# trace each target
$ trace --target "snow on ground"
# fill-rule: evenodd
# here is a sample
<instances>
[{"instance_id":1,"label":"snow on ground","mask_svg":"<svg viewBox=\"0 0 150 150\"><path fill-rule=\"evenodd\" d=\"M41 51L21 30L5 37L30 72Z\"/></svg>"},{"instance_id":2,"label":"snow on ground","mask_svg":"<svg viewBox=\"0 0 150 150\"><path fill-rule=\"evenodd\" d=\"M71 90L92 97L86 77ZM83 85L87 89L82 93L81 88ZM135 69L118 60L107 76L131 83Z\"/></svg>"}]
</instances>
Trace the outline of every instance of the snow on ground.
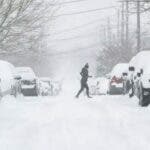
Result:
<instances>
[{"instance_id":1,"label":"snow on ground","mask_svg":"<svg viewBox=\"0 0 150 150\"><path fill-rule=\"evenodd\" d=\"M142 108L138 106L136 98L130 99L126 96L97 96L92 99L88 99L82 95L81 98L77 99L65 93L58 97L32 98L24 98L22 97L15 99L9 96L2 99L0 103L0 149L3 150L142 150L150 150L150 141L149 143L150 135L150 107Z\"/></svg>"}]
</instances>

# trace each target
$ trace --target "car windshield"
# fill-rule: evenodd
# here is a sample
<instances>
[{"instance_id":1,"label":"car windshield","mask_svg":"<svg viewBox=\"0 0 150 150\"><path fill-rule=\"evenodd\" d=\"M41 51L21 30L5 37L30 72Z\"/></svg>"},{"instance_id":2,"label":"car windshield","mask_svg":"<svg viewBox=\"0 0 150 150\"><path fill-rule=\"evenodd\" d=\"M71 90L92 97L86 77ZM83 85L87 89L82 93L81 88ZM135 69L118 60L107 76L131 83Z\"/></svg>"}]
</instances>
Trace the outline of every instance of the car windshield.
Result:
<instances>
[{"instance_id":1,"label":"car windshield","mask_svg":"<svg viewBox=\"0 0 150 150\"><path fill-rule=\"evenodd\" d=\"M23 80L21 81L23 85L31 85L36 84L36 81L34 80L30 81L32 80Z\"/></svg>"},{"instance_id":2,"label":"car windshield","mask_svg":"<svg viewBox=\"0 0 150 150\"><path fill-rule=\"evenodd\" d=\"M49 84L50 84L50 81L42 80L42 82Z\"/></svg>"}]
</instances>

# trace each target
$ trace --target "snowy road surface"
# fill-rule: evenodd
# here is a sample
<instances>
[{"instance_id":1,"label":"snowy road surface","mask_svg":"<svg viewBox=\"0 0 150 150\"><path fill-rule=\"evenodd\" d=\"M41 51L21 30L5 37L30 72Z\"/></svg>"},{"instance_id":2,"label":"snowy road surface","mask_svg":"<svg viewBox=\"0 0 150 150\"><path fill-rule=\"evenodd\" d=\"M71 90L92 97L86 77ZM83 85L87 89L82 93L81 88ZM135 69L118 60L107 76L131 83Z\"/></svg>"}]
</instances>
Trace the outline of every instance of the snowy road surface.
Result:
<instances>
[{"instance_id":1,"label":"snowy road surface","mask_svg":"<svg viewBox=\"0 0 150 150\"><path fill-rule=\"evenodd\" d=\"M18 98L17 100L11 97L6 97L1 101L0 106L0 150L150 150L150 107L144 108L139 107L135 98L131 99L127 97L123 96L103 96L95 97L90 100L82 96L80 99L74 99L73 97L64 95L59 97L51 98L53 97L45 98Z\"/></svg>"}]
</instances>

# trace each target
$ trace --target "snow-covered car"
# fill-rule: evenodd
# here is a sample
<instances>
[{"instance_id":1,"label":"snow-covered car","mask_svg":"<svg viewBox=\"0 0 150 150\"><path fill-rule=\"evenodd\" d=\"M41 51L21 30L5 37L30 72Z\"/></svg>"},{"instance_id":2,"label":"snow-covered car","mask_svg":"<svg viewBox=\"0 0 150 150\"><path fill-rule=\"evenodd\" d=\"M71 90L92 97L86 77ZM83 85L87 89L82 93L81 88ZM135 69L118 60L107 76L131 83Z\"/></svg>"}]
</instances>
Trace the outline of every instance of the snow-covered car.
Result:
<instances>
[{"instance_id":1,"label":"snow-covered car","mask_svg":"<svg viewBox=\"0 0 150 150\"><path fill-rule=\"evenodd\" d=\"M52 88L51 79L46 77L41 77L43 78L39 78L39 87L40 95L45 96L53 95L52 94Z\"/></svg>"},{"instance_id":2,"label":"snow-covered car","mask_svg":"<svg viewBox=\"0 0 150 150\"><path fill-rule=\"evenodd\" d=\"M21 93L25 96L37 96L39 95L39 91L38 87L37 78L33 70L31 69L33 68L27 67L16 67L16 70L17 74L21 76Z\"/></svg>"},{"instance_id":3,"label":"snow-covered car","mask_svg":"<svg viewBox=\"0 0 150 150\"><path fill-rule=\"evenodd\" d=\"M14 92L15 88L15 80L17 80L17 77L15 75L15 69L14 65L13 65L10 63L6 61L0 60L0 97L2 97L6 95L14 95L14 97L16 93Z\"/></svg>"},{"instance_id":4,"label":"snow-covered car","mask_svg":"<svg viewBox=\"0 0 150 150\"><path fill-rule=\"evenodd\" d=\"M139 98L139 105L143 106L147 106L150 102L150 66L148 62L149 62L150 58L150 51L143 51L141 52L140 52L135 56L132 58L129 64L130 77L130 81L132 84L131 92L130 93L130 97L135 95L136 96Z\"/></svg>"},{"instance_id":5,"label":"snow-covered car","mask_svg":"<svg viewBox=\"0 0 150 150\"><path fill-rule=\"evenodd\" d=\"M128 73L128 64L126 63L120 63L116 65L115 65L110 74L109 75L109 87L108 94L124 94L127 92L125 91L126 87L125 84L127 79L125 78L125 74L127 77Z\"/></svg>"},{"instance_id":6,"label":"snow-covered car","mask_svg":"<svg viewBox=\"0 0 150 150\"><path fill-rule=\"evenodd\" d=\"M93 95L100 95L107 94L108 89L108 85L109 81L108 83L109 80L104 77L96 77L98 78L91 79L89 80L90 94Z\"/></svg>"}]
</instances>

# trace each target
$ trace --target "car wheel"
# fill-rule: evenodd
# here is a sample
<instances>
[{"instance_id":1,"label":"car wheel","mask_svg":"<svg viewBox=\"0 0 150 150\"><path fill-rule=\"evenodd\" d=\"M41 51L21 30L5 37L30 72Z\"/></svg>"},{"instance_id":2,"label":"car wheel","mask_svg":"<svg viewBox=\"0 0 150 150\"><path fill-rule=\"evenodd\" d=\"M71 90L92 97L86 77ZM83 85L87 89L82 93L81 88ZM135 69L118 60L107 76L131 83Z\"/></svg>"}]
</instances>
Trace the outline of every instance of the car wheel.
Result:
<instances>
[{"instance_id":1,"label":"car wheel","mask_svg":"<svg viewBox=\"0 0 150 150\"><path fill-rule=\"evenodd\" d=\"M139 96L139 105L143 107L145 107L149 105L149 96L144 96L144 90L141 86Z\"/></svg>"}]
</instances>

